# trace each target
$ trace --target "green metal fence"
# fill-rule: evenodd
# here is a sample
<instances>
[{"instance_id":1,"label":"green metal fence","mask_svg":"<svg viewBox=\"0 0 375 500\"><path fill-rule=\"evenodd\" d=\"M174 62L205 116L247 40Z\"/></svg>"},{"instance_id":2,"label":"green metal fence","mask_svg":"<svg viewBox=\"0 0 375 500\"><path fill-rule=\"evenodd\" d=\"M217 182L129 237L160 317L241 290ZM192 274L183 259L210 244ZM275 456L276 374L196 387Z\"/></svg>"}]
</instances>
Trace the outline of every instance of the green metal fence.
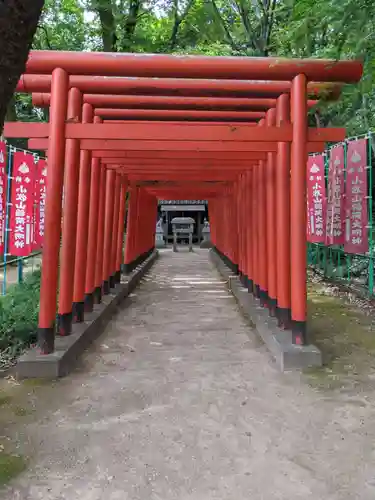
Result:
<instances>
[{"instance_id":1,"label":"green metal fence","mask_svg":"<svg viewBox=\"0 0 375 500\"><path fill-rule=\"evenodd\" d=\"M0 279L2 283L1 286L1 295L6 295L8 286L14 284L23 282L24 276L27 272L32 272L40 266L42 251L36 251L25 257L9 258L5 261L0 262Z\"/></svg>"},{"instance_id":2,"label":"green metal fence","mask_svg":"<svg viewBox=\"0 0 375 500\"><path fill-rule=\"evenodd\" d=\"M365 135L353 137L346 140L344 144L345 152L347 143L351 140L362 138L367 138L367 169L368 191L367 196L368 218L368 224L367 229L368 233L369 251L365 254L350 254L345 252L343 246L339 245L329 245L314 243L308 243L308 263L310 267L326 279L345 285L362 295L365 295L372 298L375 297L374 278L375 249L374 244L375 233L374 228L375 207L373 200L375 192L375 177L373 169L374 163L375 138L371 131ZM326 168L325 170L326 188L328 183L328 164L331 147L326 152ZM344 173L346 178L346 153L345 155Z\"/></svg>"}]
</instances>

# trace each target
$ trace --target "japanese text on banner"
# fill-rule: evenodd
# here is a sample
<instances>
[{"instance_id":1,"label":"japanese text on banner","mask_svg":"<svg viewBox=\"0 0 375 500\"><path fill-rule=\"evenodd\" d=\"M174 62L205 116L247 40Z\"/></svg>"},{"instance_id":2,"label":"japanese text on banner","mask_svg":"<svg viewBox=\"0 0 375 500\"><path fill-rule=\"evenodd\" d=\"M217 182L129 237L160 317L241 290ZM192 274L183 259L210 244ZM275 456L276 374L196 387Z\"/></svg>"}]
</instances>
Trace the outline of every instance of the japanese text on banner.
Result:
<instances>
[{"instance_id":1,"label":"japanese text on banner","mask_svg":"<svg viewBox=\"0 0 375 500\"><path fill-rule=\"evenodd\" d=\"M35 186L36 200L35 228L34 235L34 243L36 249L40 249L43 245L44 234L45 224L45 207L46 195L47 173L47 163L45 159L40 159L37 165L37 169Z\"/></svg>"},{"instance_id":2,"label":"japanese text on banner","mask_svg":"<svg viewBox=\"0 0 375 500\"><path fill-rule=\"evenodd\" d=\"M344 147L342 144L331 149L330 156L328 178L327 217L327 224L326 245L342 245L345 241L345 217L344 194L345 190L344 165Z\"/></svg>"},{"instance_id":3,"label":"japanese text on banner","mask_svg":"<svg viewBox=\"0 0 375 500\"><path fill-rule=\"evenodd\" d=\"M307 238L309 242L316 243L325 243L326 225L326 194L325 179L324 175L325 171L324 166L324 155L317 155L315 156L310 156L308 160L307 167Z\"/></svg>"},{"instance_id":4,"label":"japanese text on banner","mask_svg":"<svg viewBox=\"0 0 375 500\"><path fill-rule=\"evenodd\" d=\"M6 221L6 188L7 184L6 179L7 179L6 172L6 160L7 156L6 151L6 144L0 141L0 255L4 254L5 246L5 239L6 235L5 231Z\"/></svg>"},{"instance_id":5,"label":"japanese text on banner","mask_svg":"<svg viewBox=\"0 0 375 500\"><path fill-rule=\"evenodd\" d=\"M366 253L368 250L368 230L367 193L367 140L364 139L348 142L347 155L346 195L345 200L346 223L344 251L350 253Z\"/></svg>"},{"instance_id":6,"label":"japanese text on banner","mask_svg":"<svg viewBox=\"0 0 375 500\"><path fill-rule=\"evenodd\" d=\"M13 156L12 179L10 216L9 227L10 231L9 240L9 253L14 256L21 257L29 255L32 250L32 230L34 195L34 190L33 173L35 168L33 155L22 152L15 152Z\"/></svg>"}]
</instances>

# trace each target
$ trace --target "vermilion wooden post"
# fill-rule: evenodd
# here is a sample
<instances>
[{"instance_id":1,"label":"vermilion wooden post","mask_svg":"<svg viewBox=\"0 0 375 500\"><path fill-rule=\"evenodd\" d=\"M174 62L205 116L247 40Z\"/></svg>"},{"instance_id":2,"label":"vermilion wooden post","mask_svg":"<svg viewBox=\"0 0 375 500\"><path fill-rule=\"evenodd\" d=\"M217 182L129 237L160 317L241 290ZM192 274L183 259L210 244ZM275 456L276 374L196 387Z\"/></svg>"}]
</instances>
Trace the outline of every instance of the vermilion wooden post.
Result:
<instances>
[{"instance_id":1,"label":"vermilion wooden post","mask_svg":"<svg viewBox=\"0 0 375 500\"><path fill-rule=\"evenodd\" d=\"M132 271L133 252L134 240L134 235L136 228L136 224L137 222L136 217L138 198L138 188L133 186L130 190L128 202L127 221L126 239L125 244L124 262L123 271L128 274Z\"/></svg>"},{"instance_id":2,"label":"vermilion wooden post","mask_svg":"<svg viewBox=\"0 0 375 500\"><path fill-rule=\"evenodd\" d=\"M306 304L307 300L306 277L306 180L306 165L308 157L307 150L307 84L305 74L300 74L293 79L292 86L291 100L293 131L293 138L291 148L291 307L293 342L298 345L306 344Z\"/></svg>"},{"instance_id":3,"label":"vermilion wooden post","mask_svg":"<svg viewBox=\"0 0 375 500\"><path fill-rule=\"evenodd\" d=\"M258 218L259 238L258 245L259 267L259 286L260 302L262 306L266 307L268 303L267 256L268 256L267 245L267 228L266 205L266 169L265 162L261 160L259 163L258 172L258 197L259 203L258 207L259 213Z\"/></svg>"},{"instance_id":4,"label":"vermilion wooden post","mask_svg":"<svg viewBox=\"0 0 375 500\"><path fill-rule=\"evenodd\" d=\"M231 266L233 269L233 248L234 242L230 238L230 227L234 227L236 220L234 217L232 206L232 200L231 191L232 190L228 189L227 200L226 199L227 209L225 212L225 254L228 258ZM229 225L231 221L231 226Z\"/></svg>"},{"instance_id":5,"label":"vermilion wooden post","mask_svg":"<svg viewBox=\"0 0 375 500\"><path fill-rule=\"evenodd\" d=\"M245 195L245 214L246 236L246 248L247 256L246 254L247 268L247 281L246 285L249 292L253 292L254 274L253 260L252 247L252 238L254 234L254 228L252 222L252 208L251 203L252 175L250 169L245 175L246 182Z\"/></svg>"},{"instance_id":6,"label":"vermilion wooden post","mask_svg":"<svg viewBox=\"0 0 375 500\"><path fill-rule=\"evenodd\" d=\"M104 236L103 259L102 279L103 285L103 293L107 295L110 293L110 279L111 269L112 247L113 218L114 216L114 198L115 180L116 174L115 170L107 170L106 175L107 179L106 184L105 207Z\"/></svg>"},{"instance_id":7,"label":"vermilion wooden post","mask_svg":"<svg viewBox=\"0 0 375 500\"><path fill-rule=\"evenodd\" d=\"M158 215L158 200L156 196L154 196L152 201L153 205L153 217L152 236L151 247L153 251L155 248L156 230L156 226Z\"/></svg>"},{"instance_id":8,"label":"vermilion wooden post","mask_svg":"<svg viewBox=\"0 0 375 500\"><path fill-rule=\"evenodd\" d=\"M241 222L242 217L241 210L241 190L242 186L240 186L240 181L237 181L233 188L233 201L235 208L236 214L236 218L233 232L237 235L238 247L237 261L238 267L238 272L240 280L243 284L243 269L241 245L242 245Z\"/></svg>"},{"instance_id":9,"label":"vermilion wooden post","mask_svg":"<svg viewBox=\"0 0 375 500\"><path fill-rule=\"evenodd\" d=\"M155 245L156 221L157 223L157 199L154 197L150 197L150 232L149 241L148 245L147 252L151 252L154 249Z\"/></svg>"},{"instance_id":10,"label":"vermilion wooden post","mask_svg":"<svg viewBox=\"0 0 375 500\"><path fill-rule=\"evenodd\" d=\"M57 296L59 255L61 230L62 198L64 174L65 140L65 121L67 110L67 103L69 79L67 72L57 67L52 73L51 96L51 109L50 132L48 150L48 156L49 164L54 167L50 169L47 186L45 216L45 230L43 252L43 262L41 280L38 332L38 344L42 354L48 354L54 352L54 335Z\"/></svg>"},{"instance_id":11,"label":"vermilion wooden post","mask_svg":"<svg viewBox=\"0 0 375 500\"><path fill-rule=\"evenodd\" d=\"M210 220L210 224L212 228L212 242L214 249L220 251L221 246L220 237L220 232L217 221L218 221L219 213L219 208L218 204L217 199L212 199L210 202L209 210Z\"/></svg>"},{"instance_id":12,"label":"vermilion wooden post","mask_svg":"<svg viewBox=\"0 0 375 500\"><path fill-rule=\"evenodd\" d=\"M142 202L140 207L139 220L138 232L139 236L139 260L141 260L145 251L146 242L148 235L149 221L150 219L148 209L149 211L149 207L148 203L149 201L148 196L144 189L142 189L142 194L141 198ZM143 224L145 225L145 230L143 233L142 229Z\"/></svg>"},{"instance_id":13,"label":"vermilion wooden post","mask_svg":"<svg viewBox=\"0 0 375 500\"><path fill-rule=\"evenodd\" d=\"M225 221L223 214L223 209L226 205L226 193L224 193L221 202L221 204L216 203L216 214L217 220L221 222L221 224L217 226L217 234L218 246L219 250L223 256L225 254L224 243L223 244L224 239Z\"/></svg>"},{"instance_id":14,"label":"vermilion wooden post","mask_svg":"<svg viewBox=\"0 0 375 500\"><path fill-rule=\"evenodd\" d=\"M79 161L80 155L79 140L75 139L66 139L64 188L63 213L62 235L59 278L60 288L58 310L58 333L65 336L70 334L72 330L72 312L73 296L75 252L77 225L77 213L79 182ZM70 88L68 96L68 103L67 120L81 121L82 109L82 96L80 91L76 88Z\"/></svg>"},{"instance_id":15,"label":"vermilion wooden post","mask_svg":"<svg viewBox=\"0 0 375 500\"><path fill-rule=\"evenodd\" d=\"M259 178L259 164L255 164L251 170L251 210L252 230L251 241L252 251L253 281L253 293L256 298L260 298L259 289L259 274L260 272L259 267L260 267L258 246L259 240L259 229L258 225L259 205L258 198L259 190L259 186L258 182Z\"/></svg>"},{"instance_id":16,"label":"vermilion wooden post","mask_svg":"<svg viewBox=\"0 0 375 500\"><path fill-rule=\"evenodd\" d=\"M229 213L230 208L229 205L229 190L228 187L223 198L223 203L220 208L220 220L222 221L221 232L221 241L222 251L223 255L228 256L228 252L229 250L227 246L227 220Z\"/></svg>"},{"instance_id":17,"label":"vermilion wooden post","mask_svg":"<svg viewBox=\"0 0 375 500\"><path fill-rule=\"evenodd\" d=\"M154 230L153 226L155 226L154 215L154 206L152 197L147 193L145 193L145 218L146 216L145 225L145 231L142 251L141 254L143 254L143 258L147 257L152 247L152 238L154 234Z\"/></svg>"},{"instance_id":18,"label":"vermilion wooden post","mask_svg":"<svg viewBox=\"0 0 375 500\"><path fill-rule=\"evenodd\" d=\"M266 171L266 201L267 211L266 215L267 219L267 273L268 295L268 304L270 315L275 317L277 306L277 278L276 255L277 250L276 239L276 160L275 155L272 151L267 154ZM266 119L267 126L275 126L276 122L276 111L274 107L267 112Z\"/></svg>"},{"instance_id":19,"label":"vermilion wooden post","mask_svg":"<svg viewBox=\"0 0 375 500\"><path fill-rule=\"evenodd\" d=\"M84 321L84 311L85 289L87 254L89 219L90 195L91 159L91 151L82 149L80 157L79 186L77 224L77 235L75 255L74 287L73 300L73 318L75 322L80 322ZM91 105L84 103L82 111L82 122L87 124L93 122L93 109Z\"/></svg>"},{"instance_id":20,"label":"vermilion wooden post","mask_svg":"<svg viewBox=\"0 0 375 500\"><path fill-rule=\"evenodd\" d=\"M248 225L246 221L246 172L244 172L240 175L241 191L241 201L240 201L242 236L242 254L243 254L242 258L243 262L244 274L243 285L247 288L248 278L248 273L247 250L247 233Z\"/></svg>"},{"instance_id":21,"label":"vermilion wooden post","mask_svg":"<svg viewBox=\"0 0 375 500\"><path fill-rule=\"evenodd\" d=\"M238 264L239 244L239 240L238 231L236 231L236 224L234 223L231 227L232 252L233 271L238 274ZM232 191L231 202L233 213L233 221L238 221L238 213L237 206L235 198L235 192Z\"/></svg>"},{"instance_id":22,"label":"vermilion wooden post","mask_svg":"<svg viewBox=\"0 0 375 500\"><path fill-rule=\"evenodd\" d=\"M143 228L143 224L145 221L145 202L144 189L139 188L139 192L137 210L137 220L135 238L136 243L135 246L135 259L138 264L141 253L142 255L143 246L142 248L144 233Z\"/></svg>"},{"instance_id":23,"label":"vermilion wooden post","mask_svg":"<svg viewBox=\"0 0 375 500\"><path fill-rule=\"evenodd\" d=\"M121 267L123 259L124 234L125 230L126 199L127 191L127 180L123 175L122 179L120 195L119 212L119 219L117 241L116 266L116 282L119 283L121 279Z\"/></svg>"},{"instance_id":24,"label":"vermilion wooden post","mask_svg":"<svg viewBox=\"0 0 375 500\"><path fill-rule=\"evenodd\" d=\"M139 193L136 213L136 228L134 242L135 240L134 249L134 257L135 265L138 265L142 249L142 213L144 210L144 192L142 188L138 188Z\"/></svg>"},{"instance_id":25,"label":"vermilion wooden post","mask_svg":"<svg viewBox=\"0 0 375 500\"><path fill-rule=\"evenodd\" d=\"M87 260L85 290L85 312L92 312L95 301L95 274L98 239L99 201L100 203L100 185L101 167L99 158L93 158L91 165L90 194L89 220L88 237Z\"/></svg>"},{"instance_id":26,"label":"vermilion wooden post","mask_svg":"<svg viewBox=\"0 0 375 500\"><path fill-rule=\"evenodd\" d=\"M94 302L97 304L101 303L103 290L103 261L104 239L105 215L106 184L107 180L107 171L103 164L101 166L100 178L99 199L98 221L97 230L97 244L96 255L95 278L95 291Z\"/></svg>"},{"instance_id":27,"label":"vermilion wooden post","mask_svg":"<svg viewBox=\"0 0 375 500\"><path fill-rule=\"evenodd\" d=\"M116 284L116 269L117 247L118 235L119 217L120 195L121 191L122 177L122 173L116 173L115 182L115 187L113 195L114 201L113 229L112 234L111 262L110 271L110 288L114 288Z\"/></svg>"},{"instance_id":28,"label":"vermilion wooden post","mask_svg":"<svg viewBox=\"0 0 375 500\"><path fill-rule=\"evenodd\" d=\"M223 195L222 202L220 206L216 200L215 203L215 219L216 221L220 220L221 221L221 225L217 224L215 226L215 230L217 245L218 250L223 254L223 227L224 221L222 215L222 208L224 204L225 206L225 195Z\"/></svg>"},{"instance_id":29,"label":"vermilion wooden post","mask_svg":"<svg viewBox=\"0 0 375 500\"><path fill-rule=\"evenodd\" d=\"M138 263L139 252L140 244L140 221L141 217L142 195L142 190L138 186L136 191L138 191L136 208L135 215L135 227L133 245L133 256L134 268Z\"/></svg>"},{"instance_id":30,"label":"vermilion wooden post","mask_svg":"<svg viewBox=\"0 0 375 500\"><path fill-rule=\"evenodd\" d=\"M145 206L146 210L145 217L146 215L145 227L145 231L143 244L142 253L145 257L150 248L151 248L151 238L153 231L152 225L153 217L153 210L151 197L146 193L145 194L146 201Z\"/></svg>"},{"instance_id":31,"label":"vermilion wooden post","mask_svg":"<svg viewBox=\"0 0 375 500\"><path fill-rule=\"evenodd\" d=\"M246 211L246 177L245 173L240 176L241 190L241 203L240 207L241 213L241 223L242 245L242 250L241 248L242 256L244 278L243 281L244 286L247 286L248 277L247 256L247 240L246 236L247 232L247 226L245 221Z\"/></svg>"},{"instance_id":32,"label":"vermilion wooden post","mask_svg":"<svg viewBox=\"0 0 375 500\"><path fill-rule=\"evenodd\" d=\"M229 188L226 199L226 209L224 212L225 227L224 244L225 254L228 259L231 266L233 265L231 261L233 260L232 250L233 240L231 245L229 236L229 225L228 221L232 218L232 224L235 225L235 219L233 219L233 215L231 203L231 194Z\"/></svg>"},{"instance_id":33,"label":"vermilion wooden post","mask_svg":"<svg viewBox=\"0 0 375 500\"><path fill-rule=\"evenodd\" d=\"M132 252L131 257L132 267L132 271L136 267L137 263L137 259L139 254L139 219L140 205L140 201L142 194L140 187L136 187L137 194L136 198L136 202L134 214L134 231L132 237L132 247L131 245Z\"/></svg>"},{"instance_id":34,"label":"vermilion wooden post","mask_svg":"<svg viewBox=\"0 0 375 500\"><path fill-rule=\"evenodd\" d=\"M215 216L216 208L214 200L210 199L209 201L208 199L208 209L210 225L211 239L211 243L213 247L213 248L217 247L216 232L215 220Z\"/></svg>"},{"instance_id":35,"label":"vermilion wooden post","mask_svg":"<svg viewBox=\"0 0 375 500\"><path fill-rule=\"evenodd\" d=\"M277 243L277 290L279 326L285 328L290 328L291 314L290 281L290 268L291 264L290 245L290 144L285 142L279 142L278 147L276 173L276 221ZM290 122L290 99L288 94L282 94L278 99L276 108L277 116L277 125Z\"/></svg>"}]
</instances>

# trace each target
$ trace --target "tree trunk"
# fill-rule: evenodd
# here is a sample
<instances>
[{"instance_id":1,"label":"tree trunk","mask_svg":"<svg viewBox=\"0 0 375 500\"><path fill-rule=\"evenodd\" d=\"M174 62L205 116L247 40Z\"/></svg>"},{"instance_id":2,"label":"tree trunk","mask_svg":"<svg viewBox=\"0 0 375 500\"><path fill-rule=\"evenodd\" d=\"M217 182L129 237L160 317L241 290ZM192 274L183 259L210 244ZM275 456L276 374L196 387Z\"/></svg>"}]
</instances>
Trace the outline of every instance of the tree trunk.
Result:
<instances>
[{"instance_id":1,"label":"tree trunk","mask_svg":"<svg viewBox=\"0 0 375 500\"><path fill-rule=\"evenodd\" d=\"M96 0L95 7L99 15L101 26L103 46L103 50L106 52L113 52L117 51L117 41L115 19L114 20L112 0Z\"/></svg>"},{"instance_id":2,"label":"tree trunk","mask_svg":"<svg viewBox=\"0 0 375 500\"><path fill-rule=\"evenodd\" d=\"M44 4L44 0L2 0L0 3L0 46L1 50L0 55L0 134L2 131L5 118L7 112L8 104L13 94L18 81L21 75L24 71L28 55L37 26Z\"/></svg>"},{"instance_id":3,"label":"tree trunk","mask_svg":"<svg viewBox=\"0 0 375 500\"><path fill-rule=\"evenodd\" d=\"M7 121L17 121L16 101L15 96L14 94L11 99L10 99L8 103L6 116L5 119Z\"/></svg>"},{"instance_id":4,"label":"tree trunk","mask_svg":"<svg viewBox=\"0 0 375 500\"><path fill-rule=\"evenodd\" d=\"M125 21L123 29L124 29L124 36L122 46L122 50L126 52L133 52L133 42L135 31L137 25L139 12L141 8L141 0L129 0L129 9L128 14Z\"/></svg>"}]
</instances>

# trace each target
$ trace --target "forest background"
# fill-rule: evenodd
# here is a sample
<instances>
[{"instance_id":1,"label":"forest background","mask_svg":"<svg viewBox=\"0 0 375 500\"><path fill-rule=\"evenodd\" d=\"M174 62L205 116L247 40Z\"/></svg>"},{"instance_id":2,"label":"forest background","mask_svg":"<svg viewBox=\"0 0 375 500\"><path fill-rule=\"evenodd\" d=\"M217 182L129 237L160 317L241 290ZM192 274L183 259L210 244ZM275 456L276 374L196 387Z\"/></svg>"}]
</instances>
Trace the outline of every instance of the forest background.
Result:
<instances>
[{"instance_id":1,"label":"forest background","mask_svg":"<svg viewBox=\"0 0 375 500\"><path fill-rule=\"evenodd\" d=\"M163 53L188 54L334 58L362 58L365 64L364 76L359 85L345 86L340 100L334 104L323 103L311 111L310 120L312 125L321 126L336 125L347 126L349 136L359 134L375 128L375 88L373 84L375 73L375 2L369 0L45 0L42 14L39 20L32 47L36 49ZM6 120L48 120L47 111L32 107L30 96L17 94L9 101Z\"/></svg>"}]
</instances>

